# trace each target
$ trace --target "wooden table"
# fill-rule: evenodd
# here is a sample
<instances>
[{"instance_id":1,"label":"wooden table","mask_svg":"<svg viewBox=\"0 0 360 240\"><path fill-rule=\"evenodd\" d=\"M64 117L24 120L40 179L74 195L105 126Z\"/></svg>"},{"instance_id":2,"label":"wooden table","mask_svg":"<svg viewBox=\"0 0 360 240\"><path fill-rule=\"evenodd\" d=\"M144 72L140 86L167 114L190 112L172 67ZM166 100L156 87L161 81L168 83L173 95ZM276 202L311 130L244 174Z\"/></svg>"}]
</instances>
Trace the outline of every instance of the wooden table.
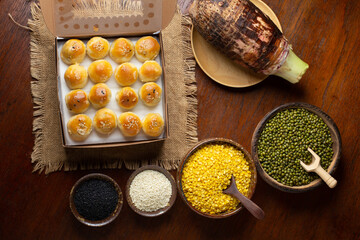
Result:
<instances>
[{"instance_id":1,"label":"wooden table","mask_svg":"<svg viewBox=\"0 0 360 240\"><path fill-rule=\"evenodd\" d=\"M338 181L336 188L330 189L324 185L311 192L300 194L291 194L278 191L259 179L253 200L266 211L265 220L257 221L245 210L230 218L221 220L206 219L195 214L178 198L173 208L168 214L155 218L144 218L134 213L126 203L117 219L111 224L102 228L95 229L84 226L75 219L70 211L68 198L71 187L82 176L93 171L56 172L48 175L32 173L33 166L30 161L34 138L32 132L33 107L30 86L29 32L13 24L7 15L9 12L20 23L25 24L30 16L29 1L17 1L0 1L0 14L2 26L0 33L0 148L1 155L0 182L0 239L203 239L360 239L360 140L360 96L357 92L360 86L360 1L353 0L331 1L314 0L310 1L299 0L265 1L274 11L280 20L284 31L299 56L310 64L310 68L299 84L292 85L279 78L272 76L256 86L243 89L233 89L222 86L209 79L197 66L196 75L198 87L198 135L200 140L211 137L223 137L232 139L242 144L249 151L251 138L256 125L265 114L274 108L287 102L300 101L316 105L330 115L337 124L343 140L341 162L334 176ZM98 171L113 177L123 190L131 171L125 169Z\"/></svg>"}]
</instances>

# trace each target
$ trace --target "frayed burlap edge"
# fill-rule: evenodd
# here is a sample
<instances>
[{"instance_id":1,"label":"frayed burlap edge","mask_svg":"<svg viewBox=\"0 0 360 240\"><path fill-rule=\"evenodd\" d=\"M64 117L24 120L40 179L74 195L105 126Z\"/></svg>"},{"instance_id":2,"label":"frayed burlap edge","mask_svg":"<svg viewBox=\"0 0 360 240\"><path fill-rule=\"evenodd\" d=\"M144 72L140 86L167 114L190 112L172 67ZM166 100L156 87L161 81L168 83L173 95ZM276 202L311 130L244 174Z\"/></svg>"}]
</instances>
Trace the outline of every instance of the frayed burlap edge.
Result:
<instances>
[{"instance_id":1,"label":"frayed burlap edge","mask_svg":"<svg viewBox=\"0 0 360 240\"><path fill-rule=\"evenodd\" d=\"M45 112L44 105L44 100L45 98L43 88L44 90L44 82L40 81L43 72L41 68L42 65L41 62L44 57L41 50L39 49L41 46L40 42L41 40L41 29L46 27L41 20L42 17L41 12L39 5L33 2L31 5L31 14L33 17L33 19L29 19L28 25L30 29L31 38L30 45L30 55L31 65L30 69L33 79L31 82L31 91L33 99L33 118L33 132L35 139L32 155L31 154L32 163L35 164L33 171L37 171L42 172L45 168L46 172L49 167L41 160L42 147L44 141L42 128L43 129L45 124L44 117ZM64 164L60 164L54 168L57 169L61 169ZM48 31L44 29L43 33Z\"/></svg>"},{"instance_id":2,"label":"frayed burlap edge","mask_svg":"<svg viewBox=\"0 0 360 240\"><path fill-rule=\"evenodd\" d=\"M32 19L27 22L31 32L30 52L31 64L31 74L33 78L31 82L31 88L34 106L33 133L35 137L35 141L31 157L31 161L34 165L33 171L44 172L47 174L51 172L63 170L67 171L81 169L121 168L123 162L127 169L135 169L142 166L150 164L160 165L166 169L171 170L176 169L181 159L162 161L156 160L128 161L121 159L115 162L89 163L82 163L64 162L60 161L56 163L47 162L42 160L43 144L44 140L43 131L45 124L44 116L45 112L44 105L44 81L39 81L45 77L43 75L44 71L41 67L41 59L44 59L44 53L40 48L45 46L39 44L45 40L43 38L55 40L51 35L43 37L44 32L50 34L46 28L40 8L37 3L32 3L31 6ZM196 94L197 90L195 75L195 62L191 48L190 37L191 32L190 28L191 24L191 20L187 17L182 17L181 21L182 27L182 39L181 43L183 48L183 64L184 82L186 86L186 98L188 105L186 110L187 114L186 125L186 140L190 145L194 144L198 141L197 134L197 98ZM49 46L54 43L49 41Z\"/></svg>"},{"instance_id":3,"label":"frayed burlap edge","mask_svg":"<svg viewBox=\"0 0 360 240\"><path fill-rule=\"evenodd\" d=\"M191 32L191 25L192 23L190 17L186 16L182 16L182 31L183 39L182 43L184 51L184 63L185 83L187 87L186 90L187 100L189 104L187 111L187 131L186 129L187 136L187 140L192 143L196 143L198 141L197 132L197 107L198 103L197 98L197 89L195 75L195 69L196 63L193 54L191 46L190 38Z\"/></svg>"}]
</instances>

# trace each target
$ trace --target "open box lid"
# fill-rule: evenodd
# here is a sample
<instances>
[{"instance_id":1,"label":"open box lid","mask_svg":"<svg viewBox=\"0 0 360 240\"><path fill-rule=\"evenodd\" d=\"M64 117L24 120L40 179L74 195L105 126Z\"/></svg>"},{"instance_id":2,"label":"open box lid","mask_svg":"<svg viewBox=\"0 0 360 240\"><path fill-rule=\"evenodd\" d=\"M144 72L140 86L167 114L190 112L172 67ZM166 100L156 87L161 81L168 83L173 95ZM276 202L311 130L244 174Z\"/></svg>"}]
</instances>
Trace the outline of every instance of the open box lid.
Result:
<instances>
[{"instance_id":1,"label":"open box lid","mask_svg":"<svg viewBox=\"0 0 360 240\"><path fill-rule=\"evenodd\" d=\"M126 36L155 33L166 27L172 19L176 9L177 0L40 0L41 9L47 26L54 36L66 38L71 37L87 37L95 35L111 36L128 35Z\"/></svg>"}]
</instances>

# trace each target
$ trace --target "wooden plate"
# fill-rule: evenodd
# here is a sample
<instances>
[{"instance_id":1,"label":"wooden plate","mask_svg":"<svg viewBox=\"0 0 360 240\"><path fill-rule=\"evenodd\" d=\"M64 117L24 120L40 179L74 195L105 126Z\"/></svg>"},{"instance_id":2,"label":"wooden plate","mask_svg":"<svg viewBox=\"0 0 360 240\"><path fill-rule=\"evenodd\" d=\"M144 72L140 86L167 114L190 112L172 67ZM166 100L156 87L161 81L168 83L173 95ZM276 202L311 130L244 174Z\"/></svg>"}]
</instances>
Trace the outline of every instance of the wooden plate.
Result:
<instances>
[{"instance_id":1,"label":"wooden plate","mask_svg":"<svg viewBox=\"0 0 360 240\"><path fill-rule=\"evenodd\" d=\"M293 186L293 187L285 185L277 181L268 175L262 167L258 158L258 154L257 150L258 140L263 129L268 121L278 113L286 109L293 108L302 108L307 110L315 114L321 118L329 128L331 137L333 142L332 149L333 147L333 155L331 163L327 171L331 175L336 169L340 158L341 152L341 139L339 131L336 125L332 119L325 113L317 107L306 103L296 102L282 105L276 108L267 114L259 123L256 128L252 137L251 148L252 153L252 157L254 161L259 174L267 183L273 187L285 192L297 193L304 192L311 190L317 187L324 182L319 178L306 185L298 186Z\"/></svg>"},{"instance_id":2,"label":"wooden plate","mask_svg":"<svg viewBox=\"0 0 360 240\"><path fill-rule=\"evenodd\" d=\"M204 72L208 76L215 81L221 84L229 87L240 88L251 86L256 84L264 80L268 76L261 74L257 74L248 69L239 66L234 63L224 55L219 52L213 47L192 27L191 36L191 43L193 52L196 60L200 67ZM272 11L270 7L260 0L251 0L255 5L267 15L268 15L278 28L282 31L280 23L274 12Z\"/></svg>"}]
</instances>

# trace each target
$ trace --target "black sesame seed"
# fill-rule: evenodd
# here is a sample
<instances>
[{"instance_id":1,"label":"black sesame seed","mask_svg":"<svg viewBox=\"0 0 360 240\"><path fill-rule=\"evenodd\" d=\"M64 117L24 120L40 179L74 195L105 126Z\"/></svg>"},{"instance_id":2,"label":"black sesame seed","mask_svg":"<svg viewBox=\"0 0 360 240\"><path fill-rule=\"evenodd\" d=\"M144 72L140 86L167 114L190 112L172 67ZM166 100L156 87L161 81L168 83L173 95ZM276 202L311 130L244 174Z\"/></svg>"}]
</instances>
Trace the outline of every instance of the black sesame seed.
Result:
<instances>
[{"instance_id":1,"label":"black sesame seed","mask_svg":"<svg viewBox=\"0 0 360 240\"><path fill-rule=\"evenodd\" d=\"M110 182L106 180L98 179L95 178L87 180L79 185L75 191L74 196L74 202L76 209L81 216L88 220L95 221L101 220L106 218L110 216L115 210L119 199L118 194L114 185Z\"/></svg>"}]
</instances>

